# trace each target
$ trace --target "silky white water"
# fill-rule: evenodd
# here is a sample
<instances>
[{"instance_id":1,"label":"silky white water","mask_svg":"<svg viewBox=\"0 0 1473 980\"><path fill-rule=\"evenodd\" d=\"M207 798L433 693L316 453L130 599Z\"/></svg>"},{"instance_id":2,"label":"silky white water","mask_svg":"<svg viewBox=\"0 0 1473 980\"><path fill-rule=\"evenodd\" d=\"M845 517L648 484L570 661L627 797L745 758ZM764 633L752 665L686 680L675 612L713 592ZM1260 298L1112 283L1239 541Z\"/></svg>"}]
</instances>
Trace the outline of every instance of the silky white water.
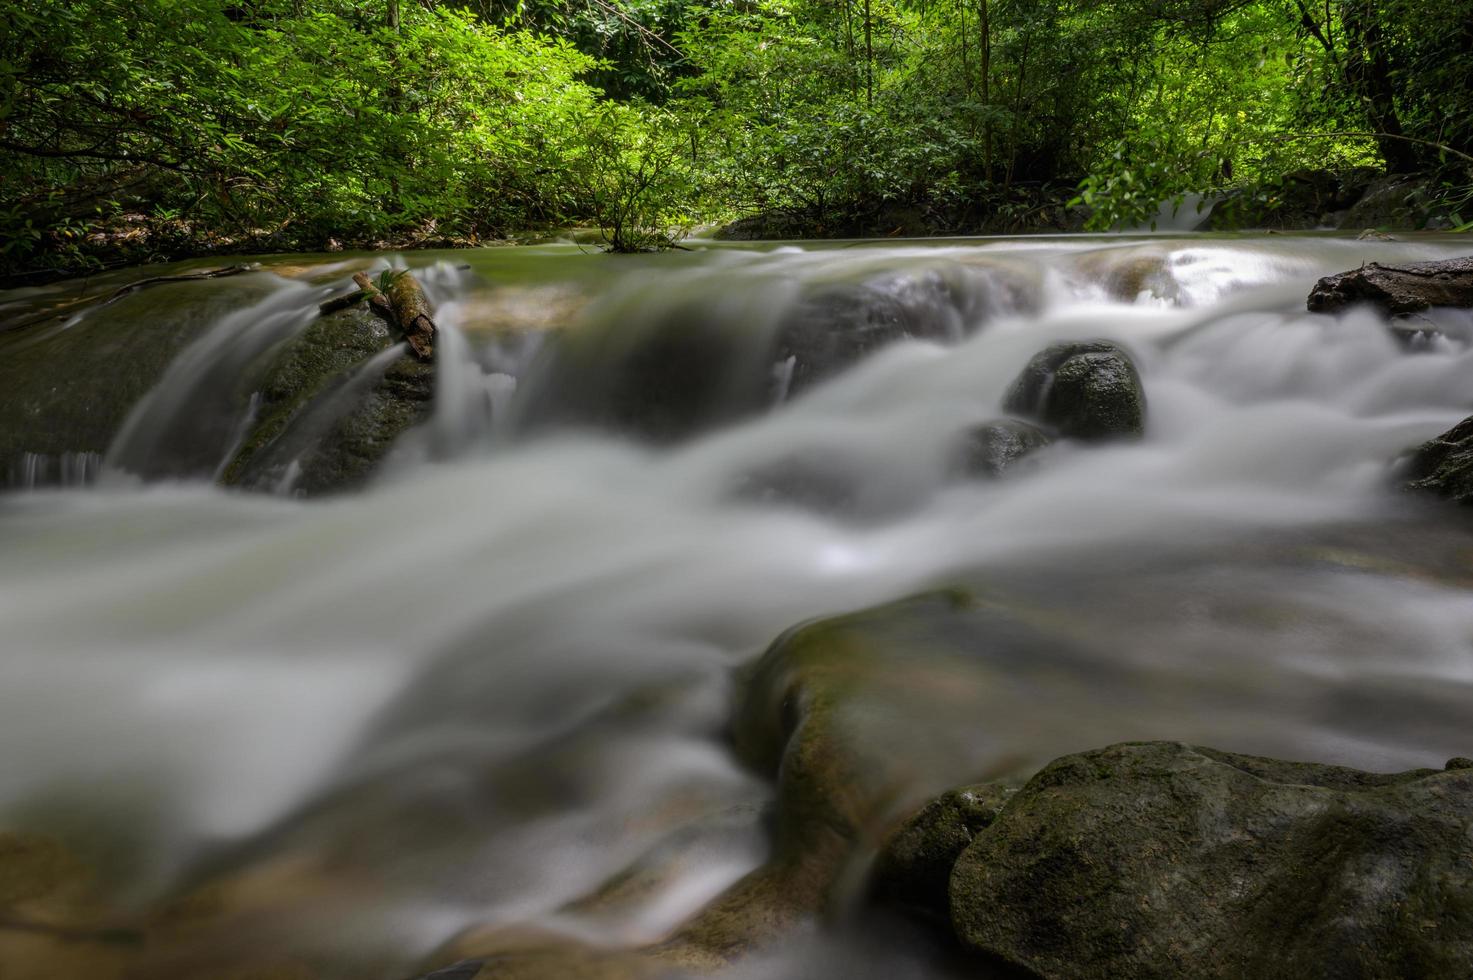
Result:
<instances>
[{"instance_id":1,"label":"silky white water","mask_svg":"<svg viewBox=\"0 0 1473 980\"><path fill-rule=\"evenodd\" d=\"M143 905L240 856L346 847L345 882L304 898L285 937L353 976L396 976L470 924L528 922L619 945L653 941L764 858L759 812L773 790L734 760L725 735L734 674L788 625L954 582L997 582L1065 616L1114 683L1084 682L1061 660L1050 686L997 697L966 757L1041 764L1062 753L1147 736L1389 771L1473 753L1473 528L1465 517L1395 489L1393 460L1473 411L1469 319L1439 313L1436 335L1410 351L1372 311L1312 316L1302 306L1314 278L1370 260L1456 255L1456 242L1376 243L1286 237L1255 239L1054 240L708 252L628 261L549 248L537 255L450 255L424 277L443 314L434 420L405 438L370 489L324 500L222 491L207 483L242 420L209 421L199 479L141 481L153 445L202 422L201 386L308 319L327 289L282 280L187 351L122 431L97 485L0 497L0 824L55 832L103 866L121 902ZM583 397L589 375L548 368L554 338L535 319L557 303L609 375L649 324L702 315L764 331L832 283L860 284L939 325L930 339L887 345L838 375L790 394L792 365L771 364L770 409L727 417L687 438L651 444L535 408ZM1145 439L1096 447L1059 443L994 483L951 476L955 441L967 427L998 417L1005 389L1032 355L1056 340L1115 339L1133 353L1149 400ZM564 906L692 822L702 828L679 871L643 901L613 913L570 914ZM740 975L849 975L825 933ZM796 459L843 491L817 501L743 489ZM1329 557L1305 562L1290 541Z\"/></svg>"}]
</instances>

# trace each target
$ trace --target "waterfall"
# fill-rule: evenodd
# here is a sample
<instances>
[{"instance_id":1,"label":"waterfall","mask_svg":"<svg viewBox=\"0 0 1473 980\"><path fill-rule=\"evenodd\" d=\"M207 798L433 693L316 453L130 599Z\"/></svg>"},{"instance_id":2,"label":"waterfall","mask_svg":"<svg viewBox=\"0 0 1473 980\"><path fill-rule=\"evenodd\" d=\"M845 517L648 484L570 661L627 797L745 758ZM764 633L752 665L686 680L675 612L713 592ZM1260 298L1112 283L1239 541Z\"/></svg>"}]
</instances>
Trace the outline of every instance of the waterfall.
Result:
<instances>
[{"instance_id":1,"label":"waterfall","mask_svg":"<svg viewBox=\"0 0 1473 980\"><path fill-rule=\"evenodd\" d=\"M272 409L253 370L317 322L316 303L342 289L282 279L258 302L223 315L134 408L85 490L41 490L43 483L88 483L100 461L88 455L20 457L14 482L36 490L0 500L0 814L8 824L117 850L128 872L108 892L150 908L221 872L273 948L332 966L326 975L394 979L467 927L522 929L618 949L654 942L768 857L773 786L731 750L731 704L761 650L795 624L953 584L1067 644L978 644L985 672L965 674L988 708L963 747L937 738L932 762L956 784L1069 752L1144 737L1210 743L1226 749L1382 769L1436 764L1473 744L1473 613L1465 589L1473 532L1395 489L1396 458L1472 412L1473 318L1439 312L1434 340L1408 350L1378 314L1309 315L1303 298L1317 276L1363 263L1445 257L1464 246L1443 240L1131 237L867 244L780 252L727 248L620 260L552 246L410 257L440 311L431 409L363 489L294 500L301 454L284 450L261 487L286 494L229 492L209 483ZM1105 443L1058 440L997 480L957 475L955 449L977 427L1003 418L1012 381L1041 349L1063 341L1112 340L1138 368L1149 406L1143 438ZM340 423L346 405L405 365L391 339L297 409L278 445L315 446L318 417ZM832 933L799 936L769 960L770 975L841 975L830 964ZM928 732L926 715L881 706L852 723L881 745L894 731ZM904 682L943 701L962 683L955 673L978 665L929 662ZM884 960L910 976L941 976L933 962ZM856 966L862 935L831 962Z\"/></svg>"}]
</instances>

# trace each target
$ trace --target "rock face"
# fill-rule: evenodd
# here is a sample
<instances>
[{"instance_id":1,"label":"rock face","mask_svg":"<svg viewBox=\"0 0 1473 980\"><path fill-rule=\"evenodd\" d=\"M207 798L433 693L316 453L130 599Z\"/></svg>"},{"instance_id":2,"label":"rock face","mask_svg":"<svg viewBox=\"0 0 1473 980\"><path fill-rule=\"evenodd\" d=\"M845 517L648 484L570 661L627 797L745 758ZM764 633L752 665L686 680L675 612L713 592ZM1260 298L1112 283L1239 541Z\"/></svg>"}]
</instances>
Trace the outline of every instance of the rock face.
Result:
<instances>
[{"instance_id":1,"label":"rock face","mask_svg":"<svg viewBox=\"0 0 1473 980\"><path fill-rule=\"evenodd\" d=\"M1056 760L1027 783L956 861L949 888L955 933L969 949L1047 978L1265 978L1286 976L1463 978L1473 974L1473 770L1419 770L1386 776L1331 766L1277 761L1170 743L1127 743Z\"/></svg>"},{"instance_id":2,"label":"rock face","mask_svg":"<svg viewBox=\"0 0 1473 980\"><path fill-rule=\"evenodd\" d=\"M1146 403L1140 379L1131 358L1121 346L1107 341L1058 344L1034 356L1008 391L1004 403L1005 411L1035 418L1066 437L1092 441L1122 437L1140 436L1144 430Z\"/></svg>"},{"instance_id":3,"label":"rock face","mask_svg":"<svg viewBox=\"0 0 1473 980\"><path fill-rule=\"evenodd\" d=\"M1370 303L1392 316L1414 313L1436 306L1473 307L1473 256L1437 262L1412 263L1394 267L1371 263L1357 269L1322 278L1308 295L1307 306L1310 312L1334 312L1356 303Z\"/></svg>"},{"instance_id":4,"label":"rock face","mask_svg":"<svg viewBox=\"0 0 1473 980\"><path fill-rule=\"evenodd\" d=\"M1442 435L1425 443L1413 452L1407 486L1411 489L1428 491L1461 504L1473 506L1473 417L1469 417Z\"/></svg>"},{"instance_id":5,"label":"rock face","mask_svg":"<svg viewBox=\"0 0 1473 980\"><path fill-rule=\"evenodd\" d=\"M1375 178L1376 170L1363 168L1343 173L1305 169L1285 174L1281 180L1240 191L1229 192L1214 208L1207 227L1213 230L1235 230L1240 228L1291 229L1310 229L1318 227L1349 227L1340 224L1347 216L1347 211L1361 199Z\"/></svg>"}]
</instances>

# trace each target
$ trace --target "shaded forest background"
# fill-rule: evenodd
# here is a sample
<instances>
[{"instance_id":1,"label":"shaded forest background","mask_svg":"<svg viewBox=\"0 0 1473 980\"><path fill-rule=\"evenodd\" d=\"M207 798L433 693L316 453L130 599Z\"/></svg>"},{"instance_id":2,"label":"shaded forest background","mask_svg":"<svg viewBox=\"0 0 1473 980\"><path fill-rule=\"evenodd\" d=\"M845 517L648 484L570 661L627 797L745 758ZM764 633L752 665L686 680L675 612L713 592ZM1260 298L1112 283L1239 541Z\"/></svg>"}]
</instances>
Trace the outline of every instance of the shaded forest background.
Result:
<instances>
[{"instance_id":1,"label":"shaded forest background","mask_svg":"<svg viewBox=\"0 0 1473 980\"><path fill-rule=\"evenodd\" d=\"M1148 222L1160 203L1188 193L1225 193L1250 224L1284 204L1287 185L1418 173L1425 214L1466 230L1473 204L1473 0L375 0L8 0L0 21L0 276L30 276L203 252L475 243L578 222L597 224L616 248L657 246L691 224L761 214L767 226L807 234L999 231L1065 226L1071 213L1094 229Z\"/></svg>"}]
</instances>

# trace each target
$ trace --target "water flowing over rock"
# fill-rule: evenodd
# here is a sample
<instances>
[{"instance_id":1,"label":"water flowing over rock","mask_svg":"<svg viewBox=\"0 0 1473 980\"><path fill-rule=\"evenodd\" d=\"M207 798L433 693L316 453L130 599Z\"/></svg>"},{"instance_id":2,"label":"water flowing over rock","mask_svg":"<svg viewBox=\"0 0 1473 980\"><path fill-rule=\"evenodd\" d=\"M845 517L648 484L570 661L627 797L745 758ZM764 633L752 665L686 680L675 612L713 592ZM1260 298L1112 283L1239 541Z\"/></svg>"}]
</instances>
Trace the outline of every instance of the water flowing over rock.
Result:
<instances>
[{"instance_id":1,"label":"water flowing over rock","mask_svg":"<svg viewBox=\"0 0 1473 980\"><path fill-rule=\"evenodd\" d=\"M173 282L125 295L104 307L84 308L60 320L35 322L0 334L0 489L90 482L101 468L97 465L135 405L156 384L179 354L233 309L262 299L280 282L267 275L255 273L217 282Z\"/></svg>"},{"instance_id":2,"label":"water flowing over rock","mask_svg":"<svg viewBox=\"0 0 1473 980\"><path fill-rule=\"evenodd\" d=\"M1473 770L1421 770L1383 775L1338 767L1266 759L1171 743L1134 743L1059 758L1028 782L957 860L950 882L952 922L964 946L1042 977L1075 980L1133 977L1268 978L1287 976L1463 978L1473 973Z\"/></svg>"},{"instance_id":3,"label":"water flowing over rock","mask_svg":"<svg viewBox=\"0 0 1473 980\"><path fill-rule=\"evenodd\" d=\"M31 852L0 851L1 976L333 980L621 978L697 974L736 980L946 980L987 975L997 960L968 959L949 929L949 866L1006 821L1012 789L1055 759L1123 741L1161 739L1373 769L1410 769L1471 752L1473 525L1388 486L1388 460L1468 416L1468 335L1452 328L1414 354L1387 340L1385 317L1366 307L1332 320L1301 309L1313 279L1371 258L1391 264L1458 255L1457 241L1274 236L899 243L809 249L718 246L615 260L559 244L412 257L437 323L434 366L413 361L373 319L319 316L320 304L390 263L339 253L219 281L160 283L83 317L0 332L0 371L37 393L113 409L108 369L134 403L94 486L0 498L1 830L49 837L97 877L85 909L40 894L4 905ZM1065 344L1108 357L1092 340L1127 350L1150 387L1151 424L1139 438L1087 442L1000 407L1034 355ZM86 481L100 466L93 442L28 440L25 432L75 424L82 411L0 418L29 482ZM145 384L124 377L129 346L198 320ZM131 319L108 358L102 314ZM30 300L0 295L0 316Z\"/></svg>"},{"instance_id":4,"label":"water flowing over rock","mask_svg":"<svg viewBox=\"0 0 1473 980\"><path fill-rule=\"evenodd\" d=\"M1004 401L1004 410L1036 418L1066 437L1089 441L1141 435L1144 430L1146 401L1139 377L1129 354L1120 345L1106 341L1059 344L1036 355L1008 391Z\"/></svg>"},{"instance_id":5,"label":"water flowing over rock","mask_svg":"<svg viewBox=\"0 0 1473 980\"><path fill-rule=\"evenodd\" d=\"M539 366L524 413L524 425L589 425L629 433L653 443L673 443L788 401L902 339L953 343L972 331L991 313L1031 309L1037 302L1033 284L1004 266L963 267L953 264L929 264L912 271L873 273L856 281L851 271L839 282L825 282L821 268L810 283L798 279L753 281L748 295L726 288L714 304L707 283L669 282L653 297L641 291L637 309L616 302L589 323L564 332Z\"/></svg>"},{"instance_id":6,"label":"water flowing over rock","mask_svg":"<svg viewBox=\"0 0 1473 980\"><path fill-rule=\"evenodd\" d=\"M429 419L434 389L434 368L391 343L388 331L374 314L361 308L324 316L262 357L268 363L249 374L262 378L256 393L257 405L242 443L220 474L223 484L288 490L312 495L360 486L380 466L400 434Z\"/></svg>"},{"instance_id":7,"label":"water flowing over rock","mask_svg":"<svg viewBox=\"0 0 1473 980\"><path fill-rule=\"evenodd\" d=\"M959 473L970 476L998 477L1010 470L1035 451L1048 445L1053 441L1047 432L1032 424L1016 419L1002 419L979 426L967 432L957 450L954 466Z\"/></svg>"}]
</instances>

